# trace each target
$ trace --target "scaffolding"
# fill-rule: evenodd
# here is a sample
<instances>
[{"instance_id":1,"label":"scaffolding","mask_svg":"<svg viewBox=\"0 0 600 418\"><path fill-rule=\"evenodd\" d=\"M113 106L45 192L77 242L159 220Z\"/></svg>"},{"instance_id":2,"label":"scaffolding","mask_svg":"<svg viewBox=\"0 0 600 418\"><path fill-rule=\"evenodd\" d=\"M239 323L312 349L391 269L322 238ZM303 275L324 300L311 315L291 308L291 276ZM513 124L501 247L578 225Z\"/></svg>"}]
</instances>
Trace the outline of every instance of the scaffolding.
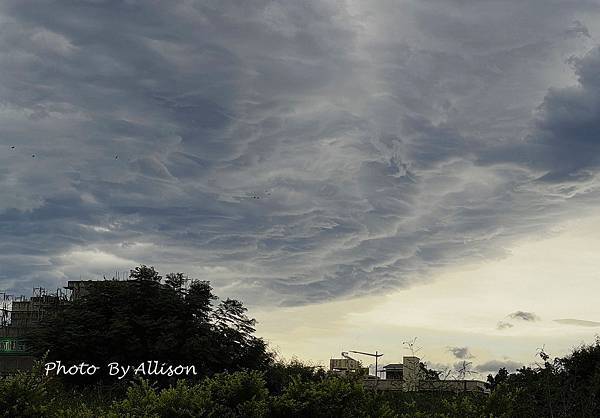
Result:
<instances>
[{"instance_id":1,"label":"scaffolding","mask_svg":"<svg viewBox=\"0 0 600 418\"><path fill-rule=\"evenodd\" d=\"M15 296L4 292L0 292L0 328L5 329L10 328L14 330L21 329L27 329L37 325L44 317L49 308L68 300L68 295L66 291L62 289L58 289L54 292L50 292L46 289L42 287L34 287L30 299L23 296Z\"/></svg>"},{"instance_id":2,"label":"scaffolding","mask_svg":"<svg viewBox=\"0 0 600 418\"><path fill-rule=\"evenodd\" d=\"M62 305L87 294L91 285L99 282L79 280L80 281L68 281L66 288L58 288L54 291L50 291L43 287L34 287L30 297L12 295L0 290L0 376L12 374L19 370L27 370L33 367L35 357L27 343L27 339L36 328L44 324L50 314ZM126 276L117 272L113 279L123 283L128 283Z\"/></svg>"},{"instance_id":3,"label":"scaffolding","mask_svg":"<svg viewBox=\"0 0 600 418\"><path fill-rule=\"evenodd\" d=\"M12 303L14 296L5 292L0 292L0 327L5 327L10 323Z\"/></svg>"}]
</instances>

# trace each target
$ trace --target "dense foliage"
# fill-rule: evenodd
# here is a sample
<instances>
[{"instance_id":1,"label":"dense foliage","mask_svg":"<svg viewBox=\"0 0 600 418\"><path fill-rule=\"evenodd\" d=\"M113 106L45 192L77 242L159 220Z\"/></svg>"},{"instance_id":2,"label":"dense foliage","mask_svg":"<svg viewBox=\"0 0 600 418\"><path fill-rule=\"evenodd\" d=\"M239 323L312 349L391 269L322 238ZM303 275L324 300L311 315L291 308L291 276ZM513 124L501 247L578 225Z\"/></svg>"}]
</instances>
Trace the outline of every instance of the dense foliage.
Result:
<instances>
[{"instance_id":1,"label":"dense foliage","mask_svg":"<svg viewBox=\"0 0 600 418\"><path fill-rule=\"evenodd\" d=\"M331 375L297 361L272 363L266 371L248 370L215 374L195 383L181 379L168 387L159 387L147 380L130 381L125 392L113 391L105 386L65 387L58 378L45 376L39 367L30 372L0 379L0 417L197 417L453 417L496 417L600 417L600 340L593 345L580 347L568 356L552 360L542 352L543 363L534 368L523 368L511 374L503 370L488 379L492 395L442 392L378 392L364 388L358 376L341 377Z\"/></svg>"},{"instance_id":2,"label":"dense foliage","mask_svg":"<svg viewBox=\"0 0 600 418\"><path fill-rule=\"evenodd\" d=\"M0 417L287 417L486 417L490 418L527 417L600 417L600 338L592 345L579 347L566 357L552 359L544 351L540 353L541 363L535 367L525 367L512 374L503 369L487 379L491 395L441 392L379 392L363 388L361 375L337 376L296 360L288 362L276 361L263 340L255 336L255 321L246 315L246 308L237 300L227 299L219 302L208 282L198 281L187 283L182 273L170 274L163 279L152 267L141 266L131 271L131 282L109 280L98 282L83 296L47 312L41 327L30 336L29 342L44 359L33 370L0 379ZM99 363L117 361L129 364L150 359L197 365L199 375L192 379L124 379L119 386L98 378L85 381L45 375L41 363L53 359ZM438 372L422 369L428 379L439 379Z\"/></svg>"},{"instance_id":3,"label":"dense foliage","mask_svg":"<svg viewBox=\"0 0 600 418\"><path fill-rule=\"evenodd\" d=\"M497 375L488 377L489 386L493 389L489 402L489 411L499 417L600 417L600 338L595 343L591 345L584 345L575 350L568 356L551 360L549 355L541 351L540 356L543 363L534 368L528 367L523 368L512 374L508 374L505 370L500 370Z\"/></svg>"},{"instance_id":4,"label":"dense foliage","mask_svg":"<svg viewBox=\"0 0 600 418\"><path fill-rule=\"evenodd\" d=\"M142 265L131 272L129 281L106 280L94 282L82 296L69 302L58 305L46 314L40 325L29 337L29 344L39 356L47 353L48 360L68 360L71 365L83 362L100 365L115 362L132 365L151 360L173 364L194 365L200 376L212 375L217 372L240 370L244 368L265 370L272 359L265 342L254 335L255 320L246 316L246 309L240 301L226 298L215 305L217 300L208 281L193 281L186 286L183 273L168 274L163 284L161 276L153 268ZM102 377L99 372L94 378Z\"/></svg>"},{"instance_id":5,"label":"dense foliage","mask_svg":"<svg viewBox=\"0 0 600 418\"><path fill-rule=\"evenodd\" d=\"M479 417L484 410L485 397L459 394L382 393L364 389L360 381L355 378L348 378L322 375L317 372L306 374L307 368L297 374L299 364L279 363L279 373L287 383L279 395L269 391L264 372L252 371L243 371L216 374L195 384L182 380L167 388L156 387L147 380L138 380L130 383L124 394L106 393L105 388L98 386L85 389L66 388L54 377L45 377L40 370L29 373L23 373L0 380L0 417L161 417L213 417L217 418L240 417L321 417L325 418L346 417Z\"/></svg>"}]
</instances>

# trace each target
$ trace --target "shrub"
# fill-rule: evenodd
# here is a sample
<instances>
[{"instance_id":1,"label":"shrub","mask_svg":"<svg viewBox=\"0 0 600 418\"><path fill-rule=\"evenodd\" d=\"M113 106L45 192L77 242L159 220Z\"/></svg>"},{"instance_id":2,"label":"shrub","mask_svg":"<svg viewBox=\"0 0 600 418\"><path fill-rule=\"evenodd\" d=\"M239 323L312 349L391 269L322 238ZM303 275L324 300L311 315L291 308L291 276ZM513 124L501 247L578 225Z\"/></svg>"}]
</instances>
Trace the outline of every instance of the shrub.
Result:
<instances>
[{"instance_id":1,"label":"shrub","mask_svg":"<svg viewBox=\"0 0 600 418\"><path fill-rule=\"evenodd\" d=\"M20 372L15 375L10 376L0 379L0 414L4 417L32 417L36 416L41 417L48 415L48 404L50 400L47 381L41 374L32 372Z\"/></svg>"},{"instance_id":2,"label":"shrub","mask_svg":"<svg viewBox=\"0 0 600 418\"><path fill-rule=\"evenodd\" d=\"M114 403L111 412L117 416L142 417L195 417L199 416L216 417L263 417L267 415L267 398L268 394L262 374L254 371L242 371L230 374L222 373L206 379L200 384L191 386L184 380L180 380L175 386L160 390L154 387L146 380L137 381L128 389L125 399Z\"/></svg>"}]
</instances>

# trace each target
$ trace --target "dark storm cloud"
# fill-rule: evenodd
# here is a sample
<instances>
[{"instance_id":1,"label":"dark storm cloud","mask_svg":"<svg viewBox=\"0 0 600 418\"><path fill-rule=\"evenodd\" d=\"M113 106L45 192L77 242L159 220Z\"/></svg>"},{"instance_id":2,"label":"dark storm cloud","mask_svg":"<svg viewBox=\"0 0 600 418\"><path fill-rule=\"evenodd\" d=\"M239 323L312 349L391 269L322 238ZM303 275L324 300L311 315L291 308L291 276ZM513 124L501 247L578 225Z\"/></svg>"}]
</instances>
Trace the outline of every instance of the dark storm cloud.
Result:
<instances>
[{"instance_id":1,"label":"dark storm cloud","mask_svg":"<svg viewBox=\"0 0 600 418\"><path fill-rule=\"evenodd\" d=\"M532 312L520 311L516 311L508 315L510 318L529 322L539 321L540 317L534 313Z\"/></svg>"},{"instance_id":2,"label":"dark storm cloud","mask_svg":"<svg viewBox=\"0 0 600 418\"><path fill-rule=\"evenodd\" d=\"M499 369L504 368L510 373L511 373L524 366L522 364L511 360L491 360L484 363L475 366L475 370L482 373L496 373Z\"/></svg>"},{"instance_id":3,"label":"dark storm cloud","mask_svg":"<svg viewBox=\"0 0 600 418\"><path fill-rule=\"evenodd\" d=\"M98 276L146 262L164 271L179 270L213 281L217 288L250 302L293 305L373 293L409 285L439 268L503 256L514 240L533 234L596 203L596 141L599 53L582 54L595 34L584 17L596 14L596 4L585 2L409 1L402 6L382 0L358 5L343 1L78 1L8 1L0 5L0 258L0 286L25 292L34 282L53 286L67 279ZM564 74L564 61L575 54L571 62L579 85L549 90Z\"/></svg>"},{"instance_id":4,"label":"dark storm cloud","mask_svg":"<svg viewBox=\"0 0 600 418\"><path fill-rule=\"evenodd\" d=\"M600 66L600 48L595 48L582 58L572 60L579 83L576 87L550 91L541 106L541 116L537 124L536 139L542 147L547 147L548 159L553 169L541 179L549 181L560 181L564 178L584 181L597 171L599 162L600 141L596 134L600 126L600 79L597 74Z\"/></svg>"},{"instance_id":5,"label":"dark storm cloud","mask_svg":"<svg viewBox=\"0 0 600 418\"><path fill-rule=\"evenodd\" d=\"M452 353L456 359L469 359L474 357L471 353L468 347L448 347L448 351Z\"/></svg>"},{"instance_id":6,"label":"dark storm cloud","mask_svg":"<svg viewBox=\"0 0 600 418\"><path fill-rule=\"evenodd\" d=\"M600 127L600 80L597 75L600 64L600 47L595 47L583 56L571 58L569 61L577 78L577 84L570 87L557 89L553 88L547 93L539 107L534 123L534 127L526 139L520 144L488 149L484 155L489 151L502 159L530 166L541 174L530 187L557 197L569 198L579 194L585 194L594 188L596 176L600 165L600 142L597 137L596 133Z\"/></svg>"}]
</instances>

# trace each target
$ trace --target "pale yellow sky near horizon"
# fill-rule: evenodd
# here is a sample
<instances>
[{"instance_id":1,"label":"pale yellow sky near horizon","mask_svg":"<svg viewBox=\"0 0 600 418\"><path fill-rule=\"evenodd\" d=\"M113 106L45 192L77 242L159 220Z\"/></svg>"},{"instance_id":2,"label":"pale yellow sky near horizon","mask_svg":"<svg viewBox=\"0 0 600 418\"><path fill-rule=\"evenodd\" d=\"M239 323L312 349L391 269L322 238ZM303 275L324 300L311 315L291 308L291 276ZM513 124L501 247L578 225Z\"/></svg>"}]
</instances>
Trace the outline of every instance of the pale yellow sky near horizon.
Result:
<instances>
[{"instance_id":1,"label":"pale yellow sky near horizon","mask_svg":"<svg viewBox=\"0 0 600 418\"><path fill-rule=\"evenodd\" d=\"M516 243L506 258L450 268L432 275L428 282L392 292L387 295L363 297L307 306L269 309L253 309L253 314L259 322L257 330L284 358L294 357L326 366L330 357L339 357L341 351L354 350L383 352L382 364L400 361L408 352L402 343L416 336L419 357L434 364L449 364L458 362L447 347L468 347L473 357L468 360L475 366L492 360L511 361L527 364L535 363L537 349L543 346L551 356L561 356L583 342L591 343L600 331L600 327L559 324L556 319L572 319L600 321L600 251L600 215L561 224L545 237ZM535 321L526 321L507 317L515 311L533 312L540 318ZM499 321L509 322L513 327L500 330L496 327ZM361 358L367 365L371 358Z\"/></svg>"}]
</instances>

